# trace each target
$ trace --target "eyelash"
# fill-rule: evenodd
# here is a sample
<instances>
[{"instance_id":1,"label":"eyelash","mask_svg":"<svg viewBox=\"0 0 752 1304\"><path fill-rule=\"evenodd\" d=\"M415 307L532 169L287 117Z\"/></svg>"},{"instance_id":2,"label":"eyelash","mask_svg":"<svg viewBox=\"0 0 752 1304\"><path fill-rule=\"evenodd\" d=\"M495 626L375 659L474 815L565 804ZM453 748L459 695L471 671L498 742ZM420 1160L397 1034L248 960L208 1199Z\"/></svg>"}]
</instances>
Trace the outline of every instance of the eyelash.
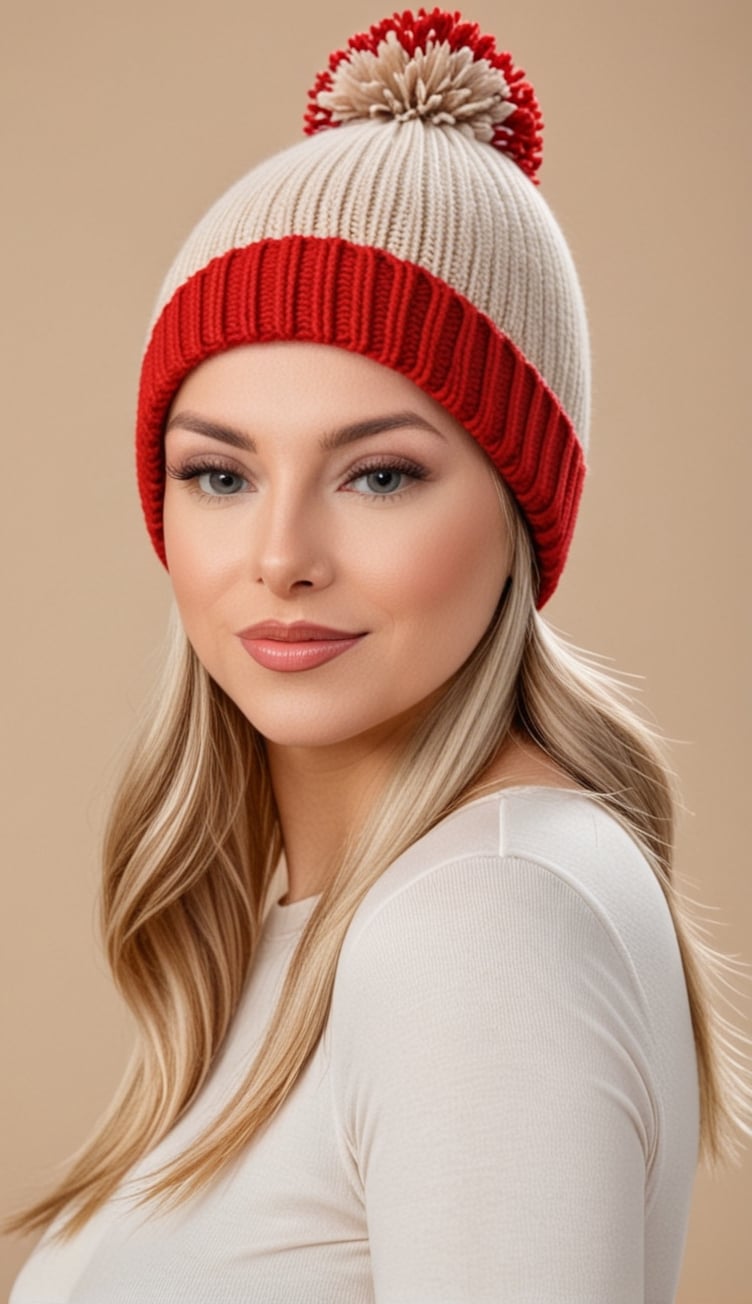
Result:
<instances>
[{"instance_id":1,"label":"eyelash","mask_svg":"<svg viewBox=\"0 0 752 1304\"><path fill-rule=\"evenodd\" d=\"M193 482L190 486L192 491L202 498L213 503L239 495L236 494L209 494L199 488L198 481L201 476L215 472L224 472L243 480L247 479L234 467L219 459L206 458L198 462L194 462L181 466L167 465L166 474L178 481ZM428 474L425 468L408 459L396 456L372 460L367 463L361 463L352 469L345 483L349 484L365 475L378 471L390 471L409 476L415 481L425 480ZM393 501L403 496L412 486L408 486L390 494L363 493L359 496L382 501Z\"/></svg>"}]
</instances>

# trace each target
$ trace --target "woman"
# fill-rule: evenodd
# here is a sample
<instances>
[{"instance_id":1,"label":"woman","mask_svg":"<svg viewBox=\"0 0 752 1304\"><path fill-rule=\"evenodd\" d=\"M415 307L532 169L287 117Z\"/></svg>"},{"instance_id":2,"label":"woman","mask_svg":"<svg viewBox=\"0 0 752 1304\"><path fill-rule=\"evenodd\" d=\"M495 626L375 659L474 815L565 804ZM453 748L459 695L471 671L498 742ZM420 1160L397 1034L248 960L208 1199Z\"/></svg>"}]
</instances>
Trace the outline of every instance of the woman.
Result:
<instances>
[{"instance_id":1,"label":"woman","mask_svg":"<svg viewBox=\"0 0 752 1304\"><path fill-rule=\"evenodd\" d=\"M583 480L588 427L589 359L582 295L563 236L535 186L541 146L538 102L508 55L456 15L422 11L385 20L335 54L311 91L304 141L257 167L217 202L186 242L162 286L143 363L137 434L139 482L148 530L173 585L180 622L151 718L116 799L105 844L103 915L110 966L140 1026L133 1062L107 1116L58 1188L15 1221L48 1230L16 1282L11 1302L198 1301L668 1301L678 1277L699 1139L709 1159L729 1152L750 1111L745 1068L728 1048L708 999L718 968L671 880L673 801L661 751L613 682L558 641L540 614L564 567Z\"/></svg>"}]
</instances>

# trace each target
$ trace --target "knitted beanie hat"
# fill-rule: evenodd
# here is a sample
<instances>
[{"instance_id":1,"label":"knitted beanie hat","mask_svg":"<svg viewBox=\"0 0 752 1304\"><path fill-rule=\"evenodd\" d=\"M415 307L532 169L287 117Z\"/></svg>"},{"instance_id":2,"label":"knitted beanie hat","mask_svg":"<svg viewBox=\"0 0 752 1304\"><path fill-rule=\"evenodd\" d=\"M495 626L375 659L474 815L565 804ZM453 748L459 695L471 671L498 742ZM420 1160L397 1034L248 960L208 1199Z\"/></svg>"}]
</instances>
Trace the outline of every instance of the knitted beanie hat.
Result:
<instances>
[{"instance_id":1,"label":"knitted beanie hat","mask_svg":"<svg viewBox=\"0 0 752 1304\"><path fill-rule=\"evenodd\" d=\"M529 528L540 574L537 604L541 608L556 586L569 547L584 475L589 411L589 353L585 312L573 263L560 229L537 188L542 120L533 90L505 52L457 13L421 10L388 17L332 55L309 94L304 140L259 164L215 203L185 242L161 288L142 365L137 424L138 485L151 540L166 566L162 528L164 422L171 402L185 376L207 357L240 344L287 340L317 342L357 352L401 373L440 403L481 445L504 478Z\"/></svg>"}]
</instances>

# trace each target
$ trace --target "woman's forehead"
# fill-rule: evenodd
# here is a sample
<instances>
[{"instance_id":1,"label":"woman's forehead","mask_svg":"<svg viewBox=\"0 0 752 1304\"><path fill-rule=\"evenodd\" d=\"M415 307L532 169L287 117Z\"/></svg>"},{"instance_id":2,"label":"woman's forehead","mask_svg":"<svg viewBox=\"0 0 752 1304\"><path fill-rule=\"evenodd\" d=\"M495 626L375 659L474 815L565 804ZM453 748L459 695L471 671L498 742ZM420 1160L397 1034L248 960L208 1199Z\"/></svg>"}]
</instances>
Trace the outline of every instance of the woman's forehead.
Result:
<instances>
[{"instance_id":1,"label":"woman's forehead","mask_svg":"<svg viewBox=\"0 0 752 1304\"><path fill-rule=\"evenodd\" d=\"M337 431L351 424L382 417L390 421L392 430L408 424L406 417L416 418L411 424L436 432L445 439L456 437L478 447L458 421L435 400L405 376L362 355L331 346L306 342L288 341L243 345L211 356L187 375L172 401L166 425L168 431L182 412L209 417L243 429L250 423L261 430L282 420L324 433Z\"/></svg>"}]
</instances>

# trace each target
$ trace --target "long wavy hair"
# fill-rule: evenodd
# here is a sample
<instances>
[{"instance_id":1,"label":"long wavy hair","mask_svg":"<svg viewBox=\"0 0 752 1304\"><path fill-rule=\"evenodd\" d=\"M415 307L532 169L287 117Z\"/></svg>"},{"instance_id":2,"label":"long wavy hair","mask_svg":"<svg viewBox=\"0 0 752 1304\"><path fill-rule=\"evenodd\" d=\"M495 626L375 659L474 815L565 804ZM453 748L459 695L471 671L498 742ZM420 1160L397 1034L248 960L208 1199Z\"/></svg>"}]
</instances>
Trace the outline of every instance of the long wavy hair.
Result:
<instances>
[{"instance_id":1,"label":"long wavy hair","mask_svg":"<svg viewBox=\"0 0 752 1304\"><path fill-rule=\"evenodd\" d=\"M152 1175L139 1200L178 1204L208 1184L274 1114L293 1088L324 1030L341 945L355 910L375 881L399 855L478 789L478 781L512 733L533 739L576 785L609 811L640 845L667 898L683 962L697 1054L701 1111L701 1156L711 1165L738 1158L741 1132L749 1136L752 1094L744 1037L719 1010L731 974L745 968L713 949L690 901L675 884L672 869L676 796L660 738L635 712L630 691L619 677L557 635L536 610L537 573L527 531L509 493L496 477L514 548L511 576L484 636L406 743L371 810L328 869L327 883L296 946L277 1005L252 1068L231 1101L190 1148ZM101 920L105 949L116 985L136 1018L137 1041L122 1083L104 1117L54 1190L6 1222L8 1230L32 1230L59 1219L53 1234L67 1240L109 1198L135 1164L165 1135L198 1094L229 1029L259 939L267 895L283 845L263 739L202 667L176 620L164 674L148 714L148 721L116 794L105 836Z\"/></svg>"}]
</instances>

